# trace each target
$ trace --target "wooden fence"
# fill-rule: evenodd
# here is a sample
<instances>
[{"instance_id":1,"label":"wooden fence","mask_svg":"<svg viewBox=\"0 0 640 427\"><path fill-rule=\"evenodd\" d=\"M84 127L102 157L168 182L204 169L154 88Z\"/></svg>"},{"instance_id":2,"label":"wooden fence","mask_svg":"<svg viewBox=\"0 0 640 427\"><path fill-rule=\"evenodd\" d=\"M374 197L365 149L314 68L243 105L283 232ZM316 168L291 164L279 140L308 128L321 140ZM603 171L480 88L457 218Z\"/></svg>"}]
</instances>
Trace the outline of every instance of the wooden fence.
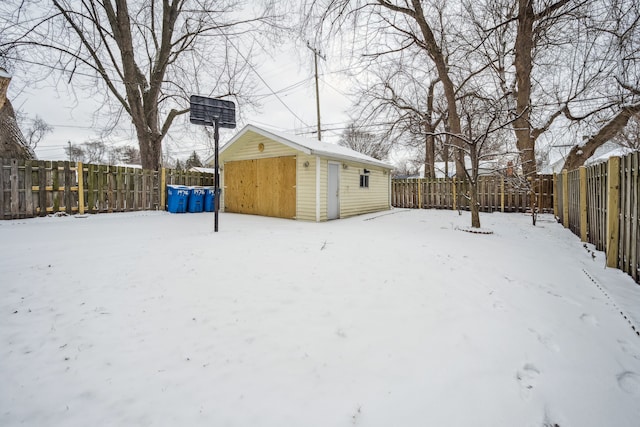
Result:
<instances>
[{"instance_id":1,"label":"wooden fence","mask_svg":"<svg viewBox=\"0 0 640 427\"><path fill-rule=\"evenodd\" d=\"M599 250L605 251L607 266L620 269L632 276L636 282L640 281L640 152L635 152L623 157L612 157L607 162L586 167L582 167L574 171L564 171L556 177L556 215L562 224L580 237L582 241L591 243Z\"/></svg>"},{"instance_id":2,"label":"wooden fence","mask_svg":"<svg viewBox=\"0 0 640 427\"><path fill-rule=\"evenodd\" d=\"M536 208L541 212L552 212L554 205L553 192L554 184L552 175L539 175L534 179L526 180L488 176L479 178L478 185L478 199L480 211L485 212L524 212L530 210L534 202ZM468 196L469 182L453 179L443 178L441 179L393 179L392 184L392 203L393 207L413 208L459 209L468 210L470 201Z\"/></svg>"},{"instance_id":3,"label":"wooden fence","mask_svg":"<svg viewBox=\"0 0 640 427\"><path fill-rule=\"evenodd\" d=\"M213 186L213 174L163 169L158 172L129 167L75 163L63 161L43 161L8 159L0 159L0 219L14 219L35 217L60 212L71 214L78 213L96 213L150 210L164 210L166 206L166 184L186 185Z\"/></svg>"}]
</instances>

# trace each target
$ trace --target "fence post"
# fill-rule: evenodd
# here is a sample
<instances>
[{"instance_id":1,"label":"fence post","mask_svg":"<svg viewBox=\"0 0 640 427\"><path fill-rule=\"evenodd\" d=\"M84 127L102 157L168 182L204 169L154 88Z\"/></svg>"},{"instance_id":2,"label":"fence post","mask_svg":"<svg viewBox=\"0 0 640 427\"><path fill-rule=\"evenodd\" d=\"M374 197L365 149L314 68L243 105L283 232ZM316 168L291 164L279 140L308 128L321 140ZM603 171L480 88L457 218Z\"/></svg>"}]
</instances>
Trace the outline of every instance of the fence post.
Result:
<instances>
[{"instance_id":1,"label":"fence post","mask_svg":"<svg viewBox=\"0 0 640 427\"><path fill-rule=\"evenodd\" d=\"M83 167L83 162L77 162L77 166L76 173L77 171L78 193L78 210L79 214L84 214L85 210L84 209L84 190Z\"/></svg>"},{"instance_id":2,"label":"fence post","mask_svg":"<svg viewBox=\"0 0 640 427\"><path fill-rule=\"evenodd\" d=\"M557 179L557 175L554 171L553 176L553 210L554 218L559 218L558 199Z\"/></svg>"},{"instance_id":3,"label":"fence post","mask_svg":"<svg viewBox=\"0 0 640 427\"><path fill-rule=\"evenodd\" d=\"M505 179L503 176L501 179L501 212L504 213L505 209Z\"/></svg>"},{"instance_id":4,"label":"fence post","mask_svg":"<svg viewBox=\"0 0 640 427\"><path fill-rule=\"evenodd\" d=\"M580 188L579 186L580 192L579 198L580 208L579 210L580 214L580 237L582 242L587 242L587 237L588 227L587 220L588 222L587 209L587 184L586 169L584 166L580 166L579 170Z\"/></svg>"},{"instance_id":5,"label":"fence post","mask_svg":"<svg viewBox=\"0 0 640 427\"><path fill-rule=\"evenodd\" d=\"M18 186L19 182L19 177L18 173L19 169L18 164L18 159L11 159L10 180L10 200L11 218L15 219L19 218L19 190Z\"/></svg>"},{"instance_id":6,"label":"fence post","mask_svg":"<svg viewBox=\"0 0 640 427\"><path fill-rule=\"evenodd\" d=\"M421 209L422 207L422 179L420 178L417 179L418 185L418 209Z\"/></svg>"},{"instance_id":7,"label":"fence post","mask_svg":"<svg viewBox=\"0 0 640 427\"><path fill-rule=\"evenodd\" d=\"M453 209L454 211L457 210L457 205L456 188L456 178L454 175L452 183L453 191Z\"/></svg>"},{"instance_id":8,"label":"fence post","mask_svg":"<svg viewBox=\"0 0 640 427\"><path fill-rule=\"evenodd\" d=\"M562 184L563 188L563 204L562 208L563 212L563 225L565 228L569 228L569 203L568 190L569 186L568 179L568 173L567 169L563 169L562 173L563 177L563 180Z\"/></svg>"},{"instance_id":9,"label":"fence post","mask_svg":"<svg viewBox=\"0 0 640 427\"><path fill-rule=\"evenodd\" d=\"M166 168L162 167L161 170L160 191L160 208L161 210L165 210L166 202L165 204L166 190Z\"/></svg>"},{"instance_id":10,"label":"fence post","mask_svg":"<svg viewBox=\"0 0 640 427\"><path fill-rule=\"evenodd\" d=\"M607 169L608 190L607 201L607 227L606 234L607 238L606 253L607 267L616 268L618 263L619 227L619 198L620 176L620 157L612 157L608 160Z\"/></svg>"}]
</instances>

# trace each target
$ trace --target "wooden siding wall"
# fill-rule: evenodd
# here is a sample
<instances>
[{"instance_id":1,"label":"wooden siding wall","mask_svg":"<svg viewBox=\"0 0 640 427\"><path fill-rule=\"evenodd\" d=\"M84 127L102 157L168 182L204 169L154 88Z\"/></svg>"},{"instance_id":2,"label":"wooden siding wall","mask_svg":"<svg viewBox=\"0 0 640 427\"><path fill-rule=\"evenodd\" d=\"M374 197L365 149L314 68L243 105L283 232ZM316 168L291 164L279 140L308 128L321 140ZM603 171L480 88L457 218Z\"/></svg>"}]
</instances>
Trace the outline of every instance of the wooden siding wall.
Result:
<instances>
[{"instance_id":1,"label":"wooden siding wall","mask_svg":"<svg viewBox=\"0 0 640 427\"><path fill-rule=\"evenodd\" d=\"M505 179L501 177L480 177L478 184L478 198L481 212L487 212L501 211L506 212L524 212L530 210L533 202L541 212L551 212L553 208L553 177L549 175L541 175L535 179L524 182L516 179ZM458 209L469 210L469 200L468 196L469 186L467 182L454 179L442 178L444 179L392 179L392 205L396 207L413 208ZM532 201L530 188L535 190L535 197Z\"/></svg>"},{"instance_id":2,"label":"wooden siding wall","mask_svg":"<svg viewBox=\"0 0 640 427\"><path fill-rule=\"evenodd\" d=\"M344 162L339 169L339 182L340 218L345 218L356 215L390 209L389 202L389 172L381 168L354 163ZM360 188L360 176L363 172L365 168L369 171L369 188Z\"/></svg>"},{"instance_id":3,"label":"wooden siding wall","mask_svg":"<svg viewBox=\"0 0 640 427\"><path fill-rule=\"evenodd\" d=\"M258 159L226 162L224 167L225 179L225 211L234 212L284 218L294 218L296 214L296 157L289 156L287 157L266 158Z\"/></svg>"},{"instance_id":4,"label":"wooden siding wall","mask_svg":"<svg viewBox=\"0 0 640 427\"><path fill-rule=\"evenodd\" d=\"M166 184L197 185L208 186L213 185L213 175L204 173L180 171L165 169L161 172L118 166L86 164L63 161L45 161L6 159L0 159L0 219L15 219L36 217L61 212L69 214L118 212L165 209L166 201Z\"/></svg>"},{"instance_id":5,"label":"wooden siding wall","mask_svg":"<svg viewBox=\"0 0 640 427\"><path fill-rule=\"evenodd\" d=\"M599 250L605 251L608 266L619 268L633 277L636 282L640 283L640 152L634 152L622 158L613 157L607 162L580 168L575 171L564 171L556 177L557 210L556 215L561 223L584 241L592 244Z\"/></svg>"}]
</instances>

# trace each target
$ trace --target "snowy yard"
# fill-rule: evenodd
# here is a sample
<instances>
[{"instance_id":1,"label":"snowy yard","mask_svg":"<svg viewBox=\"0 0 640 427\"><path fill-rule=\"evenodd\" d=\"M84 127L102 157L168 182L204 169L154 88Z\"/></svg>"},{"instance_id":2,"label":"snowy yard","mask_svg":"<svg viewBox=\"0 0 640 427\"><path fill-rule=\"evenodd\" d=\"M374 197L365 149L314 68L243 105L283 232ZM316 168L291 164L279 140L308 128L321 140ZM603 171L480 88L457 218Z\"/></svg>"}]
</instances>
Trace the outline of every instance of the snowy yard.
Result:
<instances>
[{"instance_id":1,"label":"snowy yard","mask_svg":"<svg viewBox=\"0 0 640 427\"><path fill-rule=\"evenodd\" d=\"M620 271L604 268L604 255L584 247L580 240L545 215L534 228L530 217L520 214L482 214L482 225L494 234L471 234L458 229L469 224L469 214L449 211L395 211L318 224L231 214L220 215L220 233L213 234L213 214L172 214L157 212L0 221L0 426L450 426L640 426L640 339L630 325L640 325L640 287Z\"/></svg>"}]
</instances>

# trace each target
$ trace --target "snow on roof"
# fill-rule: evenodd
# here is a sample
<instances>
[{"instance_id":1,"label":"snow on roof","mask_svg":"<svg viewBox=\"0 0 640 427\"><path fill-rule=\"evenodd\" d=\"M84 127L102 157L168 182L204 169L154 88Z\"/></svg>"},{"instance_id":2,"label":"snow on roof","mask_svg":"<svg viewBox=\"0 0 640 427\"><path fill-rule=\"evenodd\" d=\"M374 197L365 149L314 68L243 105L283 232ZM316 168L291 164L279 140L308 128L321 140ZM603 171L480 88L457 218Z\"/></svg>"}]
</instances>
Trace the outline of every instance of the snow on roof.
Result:
<instances>
[{"instance_id":1,"label":"snow on roof","mask_svg":"<svg viewBox=\"0 0 640 427\"><path fill-rule=\"evenodd\" d=\"M589 165L606 161L611 157L618 156L623 157L630 153L634 151L632 148L624 147L617 147L613 149L596 156L595 155L589 158L585 163L585 165Z\"/></svg>"},{"instance_id":2,"label":"snow on roof","mask_svg":"<svg viewBox=\"0 0 640 427\"><path fill-rule=\"evenodd\" d=\"M188 169L191 171L214 174L215 172L215 168L199 167L195 167L195 166Z\"/></svg>"},{"instance_id":3,"label":"snow on roof","mask_svg":"<svg viewBox=\"0 0 640 427\"><path fill-rule=\"evenodd\" d=\"M11 78L12 76L4 69L0 67L0 77L5 78Z\"/></svg>"},{"instance_id":4,"label":"snow on roof","mask_svg":"<svg viewBox=\"0 0 640 427\"><path fill-rule=\"evenodd\" d=\"M393 169L393 166L389 164L346 147L335 144L324 142L272 130L268 130L249 124L243 128L226 144L219 150L222 153L235 143L241 136L250 131L279 142L300 151L313 155L318 155L335 158L339 159L364 163L389 169ZM214 159L210 158L205 162L208 163Z\"/></svg>"},{"instance_id":5,"label":"snow on roof","mask_svg":"<svg viewBox=\"0 0 640 427\"><path fill-rule=\"evenodd\" d=\"M118 163L113 166L122 167L138 169L142 169L142 165L138 164L130 164L122 163Z\"/></svg>"}]
</instances>

